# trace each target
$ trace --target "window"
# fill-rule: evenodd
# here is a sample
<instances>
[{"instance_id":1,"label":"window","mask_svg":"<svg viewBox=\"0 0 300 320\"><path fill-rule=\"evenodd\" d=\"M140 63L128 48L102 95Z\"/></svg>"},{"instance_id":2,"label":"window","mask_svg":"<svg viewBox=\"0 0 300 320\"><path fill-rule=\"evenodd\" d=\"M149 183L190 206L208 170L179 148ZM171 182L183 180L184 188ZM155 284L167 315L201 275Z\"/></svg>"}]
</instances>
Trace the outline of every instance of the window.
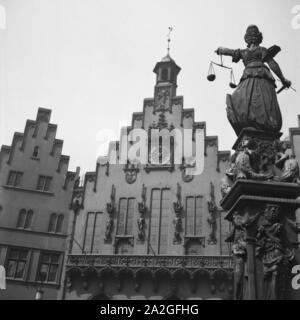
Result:
<instances>
[{"instance_id":1,"label":"window","mask_svg":"<svg viewBox=\"0 0 300 320\"><path fill-rule=\"evenodd\" d=\"M162 81L164 81L168 80L168 69L162 69L161 77Z\"/></svg>"},{"instance_id":2,"label":"window","mask_svg":"<svg viewBox=\"0 0 300 320\"><path fill-rule=\"evenodd\" d=\"M52 177L45 176L41 175L42 176L39 176L37 187L37 190L44 191L49 191L50 189L52 178Z\"/></svg>"},{"instance_id":3,"label":"window","mask_svg":"<svg viewBox=\"0 0 300 320\"><path fill-rule=\"evenodd\" d=\"M8 254L6 270L7 270L6 274L7 278L19 279L23 279L25 275L25 270L27 262L28 256L28 250L22 249L10 249Z\"/></svg>"},{"instance_id":4,"label":"window","mask_svg":"<svg viewBox=\"0 0 300 320\"><path fill-rule=\"evenodd\" d=\"M56 233L62 233L63 224L64 218L64 217L62 214L58 216L56 227Z\"/></svg>"},{"instance_id":5,"label":"window","mask_svg":"<svg viewBox=\"0 0 300 320\"><path fill-rule=\"evenodd\" d=\"M30 229L32 224L33 212L32 210L21 209L19 213L18 221L17 224L17 228L19 228Z\"/></svg>"},{"instance_id":6,"label":"window","mask_svg":"<svg viewBox=\"0 0 300 320\"><path fill-rule=\"evenodd\" d=\"M135 199L133 198L121 198L119 201L119 208L117 224L117 235L132 235L133 233L133 222L135 203Z\"/></svg>"},{"instance_id":7,"label":"window","mask_svg":"<svg viewBox=\"0 0 300 320\"><path fill-rule=\"evenodd\" d=\"M171 81L175 81L176 77L175 79L175 74L173 68L171 71Z\"/></svg>"},{"instance_id":8,"label":"window","mask_svg":"<svg viewBox=\"0 0 300 320\"><path fill-rule=\"evenodd\" d=\"M37 277L37 281L48 282L57 282L58 280L58 273L60 258L60 254L56 253L41 253L39 267Z\"/></svg>"},{"instance_id":9,"label":"window","mask_svg":"<svg viewBox=\"0 0 300 320\"><path fill-rule=\"evenodd\" d=\"M152 138L148 140L148 162L152 165L166 166L169 167L169 166L174 164L174 136L169 136L167 135L165 136L160 133L159 136Z\"/></svg>"},{"instance_id":10,"label":"window","mask_svg":"<svg viewBox=\"0 0 300 320\"><path fill-rule=\"evenodd\" d=\"M58 233L62 233L63 226L64 216L63 214L58 215L54 213L52 214L51 214L49 223L48 232Z\"/></svg>"},{"instance_id":11,"label":"window","mask_svg":"<svg viewBox=\"0 0 300 320\"><path fill-rule=\"evenodd\" d=\"M195 197L187 197L186 200L186 213L185 234L189 236L197 236L201 235L202 231L202 221L203 201L203 197L201 196L197 196Z\"/></svg>"},{"instance_id":12,"label":"window","mask_svg":"<svg viewBox=\"0 0 300 320\"><path fill-rule=\"evenodd\" d=\"M89 212L87 215L87 219L86 224L84 241L83 248L85 253L99 253L100 240L101 234L101 223L100 216L101 212Z\"/></svg>"},{"instance_id":13,"label":"window","mask_svg":"<svg viewBox=\"0 0 300 320\"><path fill-rule=\"evenodd\" d=\"M39 148L40 147L36 146L35 145L32 157L34 158L38 158L39 152Z\"/></svg>"},{"instance_id":14,"label":"window","mask_svg":"<svg viewBox=\"0 0 300 320\"><path fill-rule=\"evenodd\" d=\"M168 238L169 232L168 228L170 219L170 189L153 189L151 195L151 215L149 225L150 234L149 241L148 254L167 254L168 244Z\"/></svg>"},{"instance_id":15,"label":"window","mask_svg":"<svg viewBox=\"0 0 300 320\"><path fill-rule=\"evenodd\" d=\"M14 171L10 171L9 174L7 182L7 185L14 186L20 186L21 184L21 179L23 174L22 172Z\"/></svg>"},{"instance_id":16,"label":"window","mask_svg":"<svg viewBox=\"0 0 300 320\"><path fill-rule=\"evenodd\" d=\"M57 216L56 214L51 214L49 223L48 232L55 232L56 228Z\"/></svg>"}]
</instances>

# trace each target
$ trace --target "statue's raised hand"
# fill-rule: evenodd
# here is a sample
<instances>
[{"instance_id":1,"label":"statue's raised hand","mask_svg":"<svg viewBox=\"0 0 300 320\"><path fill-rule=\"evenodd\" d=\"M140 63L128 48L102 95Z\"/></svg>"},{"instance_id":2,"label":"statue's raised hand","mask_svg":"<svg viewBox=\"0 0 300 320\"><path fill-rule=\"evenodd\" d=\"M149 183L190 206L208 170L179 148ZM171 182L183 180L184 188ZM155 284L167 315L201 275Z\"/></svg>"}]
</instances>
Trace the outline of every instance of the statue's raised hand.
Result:
<instances>
[{"instance_id":1,"label":"statue's raised hand","mask_svg":"<svg viewBox=\"0 0 300 320\"><path fill-rule=\"evenodd\" d=\"M281 81L284 87L289 88L291 85L292 84L291 81L285 78L284 77Z\"/></svg>"},{"instance_id":2,"label":"statue's raised hand","mask_svg":"<svg viewBox=\"0 0 300 320\"><path fill-rule=\"evenodd\" d=\"M218 47L214 52L218 55L222 54L222 47Z\"/></svg>"}]
</instances>

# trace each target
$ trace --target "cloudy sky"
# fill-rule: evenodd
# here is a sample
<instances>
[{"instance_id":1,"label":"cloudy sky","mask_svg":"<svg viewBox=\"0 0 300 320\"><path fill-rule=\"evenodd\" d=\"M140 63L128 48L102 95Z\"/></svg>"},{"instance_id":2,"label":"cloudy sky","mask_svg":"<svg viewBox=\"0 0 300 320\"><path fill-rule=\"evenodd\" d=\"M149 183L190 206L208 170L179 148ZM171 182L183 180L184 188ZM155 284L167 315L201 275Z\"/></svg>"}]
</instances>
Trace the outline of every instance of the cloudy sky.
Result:
<instances>
[{"instance_id":1,"label":"cloudy sky","mask_svg":"<svg viewBox=\"0 0 300 320\"><path fill-rule=\"evenodd\" d=\"M185 0L8 0L0 0L1 8L5 9L6 25L3 21L3 9L0 15L0 144L10 144L14 131L23 131L26 119L35 119L38 107L52 108L52 122L58 125L58 138L64 139L64 154L71 155L70 170L79 165L84 172L94 170L101 143L99 136L102 130L112 130L117 138L120 126L130 124L132 112L141 111L144 98L153 96L155 77L152 71L155 63L166 54L166 38L169 26L173 26L171 55L182 69L178 81L178 95L184 95L185 108L195 108L195 120L206 121L208 134L219 136L220 149L230 149L235 139L235 135L226 119L225 106L226 93L231 92L228 73L217 69L217 80L211 84L206 79L210 59L218 61L219 57L215 56L214 51L218 46L237 48L245 46L243 39L246 27L250 24L258 24L264 36L263 45L267 47L276 44L283 48L276 58L286 76L298 91L286 90L278 96L284 120L283 131L286 136L289 128L296 126L300 107L300 21L296 16L298 0L254 0L250 1L230 0L223 1ZM241 75L242 66L234 64L234 68L237 80ZM228 57L225 64L232 65Z\"/></svg>"}]
</instances>

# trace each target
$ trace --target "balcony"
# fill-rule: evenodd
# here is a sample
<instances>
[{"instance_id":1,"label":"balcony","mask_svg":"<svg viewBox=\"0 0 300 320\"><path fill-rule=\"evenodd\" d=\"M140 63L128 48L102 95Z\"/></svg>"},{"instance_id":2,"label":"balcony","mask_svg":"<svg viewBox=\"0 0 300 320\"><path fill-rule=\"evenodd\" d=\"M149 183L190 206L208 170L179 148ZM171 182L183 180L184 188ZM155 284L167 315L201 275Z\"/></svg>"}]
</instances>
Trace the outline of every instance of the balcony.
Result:
<instances>
[{"instance_id":1,"label":"balcony","mask_svg":"<svg viewBox=\"0 0 300 320\"><path fill-rule=\"evenodd\" d=\"M186 256L164 255L153 256L149 255L112 255L84 254L79 255L68 255L67 266L67 271L76 270L83 272L89 270L93 270L98 273L107 270L109 270L117 272L126 269L135 272L141 269L146 269L154 273L158 270L162 269L167 270L172 273L178 270L184 270L191 274L202 270L211 273L222 270L231 274L233 266L232 256Z\"/></svg>"}]
</instances>

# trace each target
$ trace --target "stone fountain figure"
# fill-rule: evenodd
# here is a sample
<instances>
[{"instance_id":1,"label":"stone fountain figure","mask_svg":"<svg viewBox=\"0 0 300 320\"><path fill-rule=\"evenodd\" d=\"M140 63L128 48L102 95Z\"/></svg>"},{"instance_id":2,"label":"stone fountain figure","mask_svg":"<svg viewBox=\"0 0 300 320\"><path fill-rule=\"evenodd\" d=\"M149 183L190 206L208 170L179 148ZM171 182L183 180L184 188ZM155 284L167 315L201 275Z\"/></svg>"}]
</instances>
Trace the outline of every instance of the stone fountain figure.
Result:
<instances>
[{"instance_id":1,"label":"stone fountain figure","mask_svg":"<svg viewBox=\"0 0 300 320\"><path fill-rule=\"evenodd\" d=\"M227 95L226 103L227 107L227 117L238 137L233 147L235 151L232 156L221 185L222 198L220 205L227 213L225 218L231 222L234 232L226 241L231 242L234 259L234 299L244 299L248 300L265 299L269 300L287 298L290 293L286 275L289 274L292 263L296 263L292 243L297 240L298 227L295 212L300 206L300 188L299 165L288 142L280 141L282 122L282 118L277 98L276 87L275 80L271 71L281 80L284 89L291 87L291 82L284 77L279 65L273 59L280 50L279 46L273 46L268 49L260 46L263 37L257 26L251 24L247 29L244 37L248 48L236 50L220 47L215 52L220 55L232 56L233 62L243 61L245 68L239 84L232 95ZM287 226L290 224L296 226L290 231Z\"/></svg>"},{"instance_id":2,"label":"stone fountain figure","mask_svg":"<svg viewBox=\"0 0 300 320\"><path fill-rule=\"evenodd\" d=\"M248 48L242 49L231 49L220 47L215 51L219 55L232 56L232 61L237 63L242 60L245 66L244 71L238 86L232 95L227 94L227 118L238 136L243 128L253 128L258 130L267 131L279 132L282 126L282 118L277 98L275 80L270 71L270 68L280 80L284 87L290 88L291 82L285 78L278 64L274 59L276 55L281 49L277 46L273 46L268 49L260 45L263 39L263 37L257 26L251 24L247 29L244 38Z\"/></svg>"}]
</instances>

